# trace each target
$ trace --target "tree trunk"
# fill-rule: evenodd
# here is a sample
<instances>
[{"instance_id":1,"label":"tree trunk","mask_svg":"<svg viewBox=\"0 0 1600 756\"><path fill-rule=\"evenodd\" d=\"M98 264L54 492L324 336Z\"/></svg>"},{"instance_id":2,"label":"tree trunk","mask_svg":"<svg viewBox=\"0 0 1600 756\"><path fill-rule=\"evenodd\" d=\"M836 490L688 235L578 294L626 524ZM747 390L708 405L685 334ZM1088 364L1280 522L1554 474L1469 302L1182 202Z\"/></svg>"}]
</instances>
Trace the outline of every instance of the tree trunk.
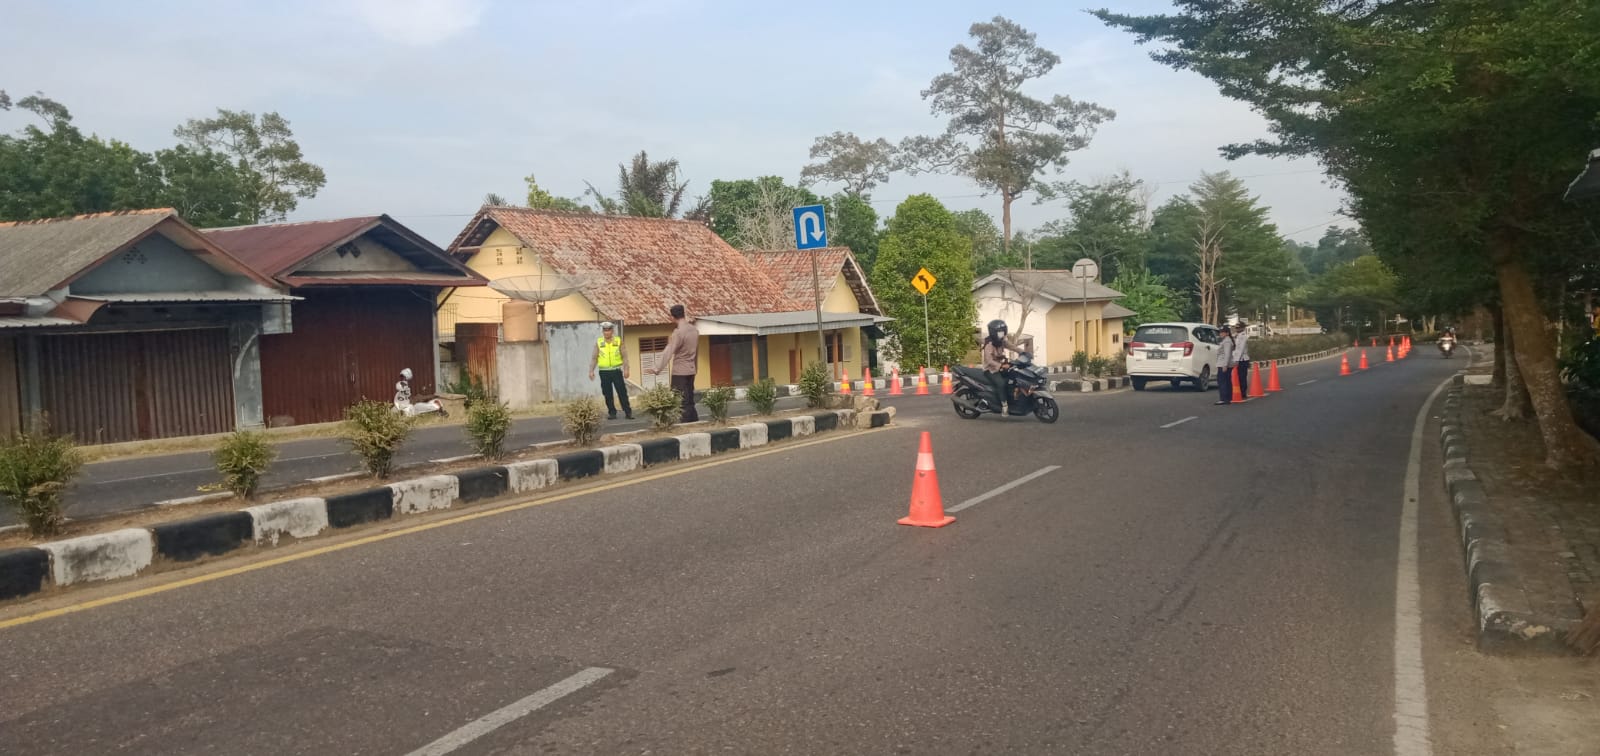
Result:
<instances>
[{"instance_id":1,"label":"tree trunk","mask_svg":"<svg viewBox=\"0 0 1600 756\"><path fill-rule=\"evenodd\" d=\"M1510 356L1506 348L1506 340L1503 313L1497 305L1490 310L1492 315L1495 361L1492 377L1491 386L1496 389L1505 390L1507 378L1507 366Z\"/></svg>"},{"instance_id":2,"label":"tree trunk","mask_svg":"<svg viewBox=\"0 0 1600 756\"><path fill-rule=\"evenodd\" d=\"M1009 255L1012 232L1011 206L1014 199L1009 193L1002 193L1003 211L1003 215L1002 219L1003 227L1003 253Z\"/></svg>"},{"instance_id":3,"label":"tree trunk","mask_svg":"<svg viewBox=\"0 0 1600 756\"><path fill-rule=\"evenodd\" d=\"M1499 283L1509 352L1515 358L1508 361L1508 392L1510 382L1510 367L1514 364L1531 399L1546 451L1546 466L1559 471L1600 464L1600 445L1577 426L1559 374L1554 351L1530 278L1519 255L1518 240L1513 231L1502 231L1494 240L1494 260Z\"/></svg>"},{"instance_id":4,"label":"tree trunk","mask_svg":"<svg viewBox=\"0 0 1600 756\"><path fill-rule=\"evenodd\" d=\"M1528 391L1515 357L1515 347L1516 339L1509 329L1503 329L1504 345L1502 349L1506 358L1503 368L1497 364L1497 370L1503 370L1503 380L1504 396L1501 408L1490 413L1494 416L1506 421L1524 420L1528 417L1533 409Z\"/></svg>"}]
</instances>

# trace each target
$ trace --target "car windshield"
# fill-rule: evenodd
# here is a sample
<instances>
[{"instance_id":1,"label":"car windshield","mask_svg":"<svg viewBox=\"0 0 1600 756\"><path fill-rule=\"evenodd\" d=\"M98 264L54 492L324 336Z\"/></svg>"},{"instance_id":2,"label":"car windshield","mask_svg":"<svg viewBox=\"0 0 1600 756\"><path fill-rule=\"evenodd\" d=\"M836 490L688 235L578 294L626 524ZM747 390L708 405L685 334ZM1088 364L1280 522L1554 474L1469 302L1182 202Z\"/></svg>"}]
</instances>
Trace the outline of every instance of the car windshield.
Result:
<instances>
[{"instance_id":1,"label":"car windshield","mask_svg":"<svg viewBox=\"0 0 1600 756\"><path fill-rule=\"evenodd\" d=\"M1188 340L1189 335L1187 329L1181 326L1142 326L1138 330L1131 341L1143 343L1166 344L1177 343Z\"/></svg>"}]
</instances>

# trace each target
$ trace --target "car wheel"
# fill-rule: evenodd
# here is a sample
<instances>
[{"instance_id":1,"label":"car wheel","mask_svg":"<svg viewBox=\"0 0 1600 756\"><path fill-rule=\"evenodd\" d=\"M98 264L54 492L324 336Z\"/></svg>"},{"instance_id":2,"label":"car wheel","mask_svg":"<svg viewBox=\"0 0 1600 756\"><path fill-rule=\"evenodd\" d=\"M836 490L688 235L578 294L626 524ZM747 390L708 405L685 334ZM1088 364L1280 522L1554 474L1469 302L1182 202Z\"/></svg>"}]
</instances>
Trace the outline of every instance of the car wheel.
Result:
<instances>
[{"instance_id":1,"label":"car wheel","mask_svg":"<svg viewBox=\"0 0 1600 756\"><path fill-rule=\"evenodd\" d=\"M1211 387L1211 375L1210 366L1203 367L1199 377L1195 379L1195 386L1197 391L1202 392L1208 391Z\"/></svg>"},{"instance_id":2,"label":"car wheel","mask_svg":"<svg viewBox=\"0 0 1600 756\"><path fill-rule=\"evenodd\" d=\"M1145 391L1148 379L1139 377L1132 377L1131 382L1132 386L1135 391Z\"/></svg>"}]
</instances>

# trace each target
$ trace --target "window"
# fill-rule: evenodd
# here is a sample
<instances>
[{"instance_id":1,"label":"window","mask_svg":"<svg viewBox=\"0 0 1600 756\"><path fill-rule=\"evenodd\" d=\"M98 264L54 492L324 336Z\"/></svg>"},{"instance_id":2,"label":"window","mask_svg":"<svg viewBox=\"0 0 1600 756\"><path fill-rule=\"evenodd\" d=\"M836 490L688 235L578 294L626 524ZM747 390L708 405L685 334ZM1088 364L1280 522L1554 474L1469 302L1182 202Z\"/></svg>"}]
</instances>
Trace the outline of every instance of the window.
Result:
<instances>
[{"instance_id":1,"label":"window","mask_svg":"<svg viewBox=\"0 0 1600 756\"><path fill-rule=\"evenodd\" d=\"M826 360L828 363L841 362L847 362L851 359L852 351L848 344L843 345L842 359L836 358L836 352L839 345L831 335L827 342L827 353Z\"/></svg>"},{"instance_id":2,"label":"window","mask_svg":"<svg viewBox=\"0 0 1600 756\"><path fill-rule=\"evenodd\" d=\"M1111 340L1113 344L1120 343L1121 341L1121 336L1120 332L1112 334L1112 338Z\"/></svg>"},{"instance_id":3,"label":"window","mask_svg":"<svg viewBox=\"0 0 1600 756\"><path fill-rule=\"evenodd\" d=\"M639 344L640 353L661 352L666 349L668 341L668 337L658 337L654 338L641 338Z\"/></svg>"},{"instance_id":4,"label":"window","mask_svg":"<svg viewBox=\"0 0 1600 756\"><path fill-rule=\"evenodd\" d=\"M504 265L503 251L499 249L496 249L495 254L495 265Z\"/></svg>"},{"instance_id":5,"label":"window","mask_svg":"<svg viewBox=\"0 0 1600 756\"><path fill-rule=\"evenodd\" d=\"M1181 326L1158 326L1142 326L1138 328L1132 340L1136 342L1158 344L1167 344L1178 343L1189 339L1188 330ZM1197 329L1197 334L1203 333L1203 329Z\"/></svg>"}]
</instances>

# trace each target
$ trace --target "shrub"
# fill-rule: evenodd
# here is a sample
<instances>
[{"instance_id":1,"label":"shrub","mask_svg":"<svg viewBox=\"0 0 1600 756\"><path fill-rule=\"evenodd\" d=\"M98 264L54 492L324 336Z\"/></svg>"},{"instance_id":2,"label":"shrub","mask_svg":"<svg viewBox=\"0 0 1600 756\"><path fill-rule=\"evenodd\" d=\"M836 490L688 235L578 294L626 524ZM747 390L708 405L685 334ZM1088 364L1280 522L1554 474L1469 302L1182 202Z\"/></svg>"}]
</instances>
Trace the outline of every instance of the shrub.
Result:
<instances>
[{"instance_id":1,"label":"shrub","mask_svg":"<svg viewBox=\"0 0 1600 756\"><path fill-rule=\"evenodd\" d=\"M644 390L633 400L633 404L641 411L650 417L652 429L659 431L669 429L679 422L683 413L683 396L670 385L662 383Z\"/></svg>"},{"instance_id":2,"label":"shrub","mask_svg":"<svg viewBox=\"0 0 1600 756\"><path fill-rule=\"evenodd\" d=\"M216 467L222 478L222 486L241 498L251 499L258 489L260 481L277 456L277 450L272 447L264 433L245 431L238 431L225 438L213 454Z\"/></svg>"},{"instance_id":3,"label":"shrub","mask_svg":"<svg viewBox=\"0 0 1600 756\"><path fill-rule=\"evenodd\" d=\"M769 415L773 413L777 399L777 388L775 382L770 378L763 378L753 383L748 387L746 397L759 415Z\"/></svg>"},{"instance_id":4,"label":"shrub","mask_svg":"<svg viewBox=\"0 0 1600 756\"><path fill-rule=\"evenodd\" d=\"M468 404L466 415L465 430L469 437L471 446L475 452L490 460L497 460L504 455L504 443L512 423L511 413L508 406L492 398L487 399Z\"/></svg>"},{"instance_id":5,"label":"shrub","mask_svg":"<svg viewBox=\"0 0 1600 756\"><path fill-rule=\"evenodd\" d=\"M604 409L599 399L592 397L588 397L568 403L562 414L562 430L581 446L591 445L599 436Z\"/></svg>"},{"instance_id":6,"label":"shrub","mask_svg":"<svg viewBox=\"0 0 1600 756\"><path fill-rule=\"evenodd\" d=\"M361 459L367 472L376 478L386 478L392 470L394 457L415 426L414 419L397 411L392 403L367 400L346 409L346 422L345 437L352 449Z\"/></svg>"},{"instance_id":7,"label":"shrub","mask_svg":"<svg viewBox=\"0 0 1600 756\"><path fill-rule=\"evenodd\" d=\"M1073 353L1070 364L1074 372L1078 373L1080 376L1085 374L1089 360L1089 355L1084 351L1080 350Z\"/></svg>"},{"instance_id":8,"label":"shrub","mask_svg":"<svg viewBox=\"0 0 1600 756\"><path fill-rule=\"evenodd\" d=\"M730 405L736 395L733 386L722 385L713 387L704 392L701 401L706 407L713 421L719 424L725 423L728 418Z\"/></svg>"},{"instance_id":9,"label":"shrub","mask_svg":"<svg viewBox=\"0 0 1600 756\"><path fill-rule=\"evenodd\" d=\"M82 467L83 459L70 437L50 434L47 419L42 414L33 420L28 430L0 443L0 492L24 522L31 535L42 536L58 533L64 521L61 505L63 493Z\"/></svg>"},{"instance_id":10,"label":"shrub","mask_svg":"<svg viewBox=\"0 0 1600 756\"><path fill-rule=\"evenodd\" d=\"M822 408L827 406L829 399L833 393L833 384L831 375L826 364L822 362L813 362L805 367L800 377L798 385L800 393L806 398L808 408Z\"/></svg>"},{"instance_id":11,"label":"shrub","mask_svg":"<svg viewBox=\"0 0 1600 756\"><path fill-rule=\"evenodd\" d=\"M475 377L463 369L460 376L454 383L446 384L443 388L445 393L457 394L464 397L464 405L469 409L479 403L487 402L492 403L497 399L488 392L484 380Z\"/></svg>"},{"instance_id":12,"label":"shrub","mask_svg":"<svg viewBox=\"0 0 1600 756\"><path fill-rule=\"evenodd\" d=\"M1089 376L1097 378L1106 375L1110 369L1111 361L1105 356L1097 355L1088 359L1085 368Z\"/></svg>"}]
</instances>

